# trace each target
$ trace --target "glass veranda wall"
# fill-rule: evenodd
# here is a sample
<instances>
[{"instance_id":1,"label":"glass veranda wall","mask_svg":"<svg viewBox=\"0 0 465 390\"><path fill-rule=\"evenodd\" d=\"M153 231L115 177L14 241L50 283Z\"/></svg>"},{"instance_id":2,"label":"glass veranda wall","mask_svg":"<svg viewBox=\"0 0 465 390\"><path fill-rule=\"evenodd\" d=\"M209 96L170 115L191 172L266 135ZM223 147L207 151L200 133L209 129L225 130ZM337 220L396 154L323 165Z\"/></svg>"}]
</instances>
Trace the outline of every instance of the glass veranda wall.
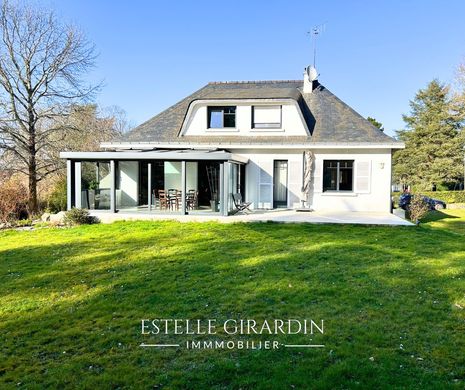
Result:
<instances>
[{"instance_id":1,"label":"glass veranda wall","mask_svg":"<svg viewBox=\"0 0 465 390\"><path fill-rule=\"evenodd\" d=\"M151 197L148 207L149 211L165 211L182 212L182 207L183 197L185 200L185 213L219 213L220 167L220 162L204 161L185 161L185 178L183 179L182 161L168 161L162 162L158 161L156 162L148 163L147 171L151 173L146 175L151 180L149 185ZM145 184L142 188L144 200L146 198ZM185 187L183 192L183 183L185 183Z\"/></svg>"},{"instance_id":2,"label":"glass veranda wall","mask_svg":"<svg viewBox=\"0 0 465 390\"><path fill-rule=\"evenodd\" d=\"M185 161L185 187L183 191L183 161L171 161L149 160L147 161L121 161L116 164L116 208L120 210L126 210L175 213L182 213L183 198L185 198L186 213L197 212L219 212L219 197L218 193L219 187L219 162Z\"/></svg>"},{"instance_id":3,"label":"glass veranda wall","mask_svg":"<svg viewBox=\"0 0 465 390\"><path fill-rule=\"evenodd\" d=\"M110 210L110 163L107 161L84 161L81 166L81 192L80 196L81 202L81 207L92 210Z\"/></svg>"},{"instance_id":4,"label":"glass veranda wall","mask_svg":"<svg viewBox=\"0 0 465 390\"><path fill-rule=\"evenodd\" d=\"M219 213L226 215L234 210L231 194L237 192L237 165L221 161L179 161L143 160L77 161L68 159L68 208L75 207L96 210L108 210L114 212L120 210L171 213Z\"/></svg>"},{"instance_id":5,"label":"glass veranda wall","mask_svg":"<svg viewBox=\"0 0 465 390\"><path fill-rule=\"evenodd\" d=\"M237 210L234 201L233 195L240 194L240 198L245 202L245 172L244 165L239 164L235 163L227 163L228 174L227 176L228 182L227 189L228 193L227 202L228 214L234 214Z\"/></svg>"}]
</instances>

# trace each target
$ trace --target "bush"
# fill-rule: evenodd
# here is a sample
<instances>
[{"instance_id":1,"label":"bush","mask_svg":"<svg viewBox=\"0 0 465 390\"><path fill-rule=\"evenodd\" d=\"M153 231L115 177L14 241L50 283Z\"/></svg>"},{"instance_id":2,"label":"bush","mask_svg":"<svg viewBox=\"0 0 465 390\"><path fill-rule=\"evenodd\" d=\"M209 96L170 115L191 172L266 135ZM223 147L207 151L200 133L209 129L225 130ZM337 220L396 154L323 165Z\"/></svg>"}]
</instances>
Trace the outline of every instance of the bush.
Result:
<instances>
[{"instance_id":1,"label":"bush","mask_svg":"<svg viewBox=\"0 0 465 390\"><path fill-rule=\"evenodd\" d=\"M21 227L32 226L32 220L30 219L23 219L16 221L14 225L17 227Z\"/></svg>"},{"instance_id":2,"label":"bush","mask_svg":"<svg viewBox=\"0 0 465 390\"><path fill-rule=\"evenodd\" d=\"M66 212L65 215L64 222L69 225L73 225L92 224L97 223L99 222L97 218L93 216L90 215L88 210L86 209L72 208L72 209Z\"/></svg>"},{"instance_id":3,"label":"bush","mask_svg":"<svg viewBox=\"0 0 465 390\"><path fill-rule=\"evenodd\" d=\"M60 178L55 184L53 189L48 198L47 203L47 210L53 213L56 213L60 211L65 211L67 207L67 182L66 178Z\"/></svg>"},{"instance_id":4,"label":"bush","mask_svg":"<svg viewBox=\"0 0 465 390\"><path fill-rule=\"evenodd\" d=\"M27 209L28 191L22 182L13 178L7 180L0 183L0 222L7 223L27 216Z\"/></svg>"},{"instance_id":5,"label":"bush","mask_svg":"<svg viewBox=\"0 0 465 390\"><path fill-rule=\"evenodd\" d=\"M427 214L429 210L429 206L428 205L423 199L421 195L413 195L408 209L409 213L409 217L411 221L419 225L419 221Z\"/></svg>"}]
</instances>

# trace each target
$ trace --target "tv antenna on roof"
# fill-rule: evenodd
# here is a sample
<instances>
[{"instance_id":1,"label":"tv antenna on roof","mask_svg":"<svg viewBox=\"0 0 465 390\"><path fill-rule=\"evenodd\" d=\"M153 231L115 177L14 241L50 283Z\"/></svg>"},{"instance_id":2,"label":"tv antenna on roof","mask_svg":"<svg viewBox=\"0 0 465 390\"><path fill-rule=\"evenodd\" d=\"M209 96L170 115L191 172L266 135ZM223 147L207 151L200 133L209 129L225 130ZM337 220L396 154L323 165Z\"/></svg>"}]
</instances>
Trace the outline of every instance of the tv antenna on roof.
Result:
<instances>
[{"instance_id":1,"label":"tv antenna on roof","mask_svg":"<svg viewBox=\"0 0 465 390\"><path fill-rule=\"evenodd\" d=\"M326 26L326 22L323 23L314 27L307 33L311 35L313 43L313 66L315 69L316 65L316 42L318 35L323 34L321 33L325 32Z\"/></svg>"}]
</instances>

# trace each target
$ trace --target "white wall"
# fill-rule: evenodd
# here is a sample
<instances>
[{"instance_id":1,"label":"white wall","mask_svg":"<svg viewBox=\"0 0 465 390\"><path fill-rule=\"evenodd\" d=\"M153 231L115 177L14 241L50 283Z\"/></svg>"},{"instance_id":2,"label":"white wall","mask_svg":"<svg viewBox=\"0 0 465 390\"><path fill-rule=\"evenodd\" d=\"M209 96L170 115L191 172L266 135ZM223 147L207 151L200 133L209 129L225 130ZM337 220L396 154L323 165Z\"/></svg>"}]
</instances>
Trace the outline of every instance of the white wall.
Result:
<instances>
[{"instance_id":1,"label":"white wall","mask_svg":"<svg viewBox=\"0 0 465 390\"><path fill-rule=\"evenodd\" d=\"M112 175L110 170L107 175L101 178L100 182L99 183L99 188L109 188L111 187L111 183ZM109 167L109 164L108 165Z\"/></svg>"},{"instance_id":2,"label":"white wall","mask_svg":"<svg viewBox=\"0 0 465 390\"><path fill-rule=\"evenodd\" d=\"M264 102L246 102L236 101L216 103L193 103L190 108L186 117L182 132L183 136L217 135L238 136L256 136L260 135L273 136L304 136L308 135L300 110L296 102L291 100L284 100L286 101L262 103ZM282 104L282 127L278 129L252 129L252 105L263 105L265 104L274 106ZM208 123L207 118L207 107L213 105L236 106L236 128L211 129L207 128Z\"/></svg>"},{"instance_id":3,"label":"white wall","mask_svg":"<svg viewBox=\"0 0 465 390\"><path fill-rule=\"evenodd\" d=\"M313 175L314 180L311 198L311 207L316 210L329 211L369 211L390 212L391 154L390 149L374 150L335 150L314 150L315 158ZM249 158L249 162L246 168L246 199L253 202L252 208L272 208L273 160L288 160L288 208L298 208L302 206L301 200L305 200L306 196L301 191L302 187L303 163L303 150L283 150L279 153L271 153L265 150L238 150L234 152ZM352 193L336 193L322 192L323 170L323 160L331 160L345 159L354 159L354 184ZM359 163L368 163L370 171L368 188L362 189L357 183ZM262 200L269 195L267 201Z\"/></svg>"},{"instance_id":4,"label":"white wall","mask_svg":"<svg viewBox=\"0 0 465 390\"><path fill-rule=\"evenodd\" d=\"M181 174L182 166L181 161L175 161L171 162L165 162L164 172L165 190L174 189L181 190L182 186L181 180L182 178ZM186 191L191 189L198 190L198 162L186 162Z\"/></svg>"},{"instance_id":5,"label":"white wall","mask_svg":"<svg viewBox=\"0 0 465 390\"><path fill-rule=\"evenodd\" d=\"M323 160L350 159L354 159L354 190L352 194L346 194L322 192L322 183L323 179L322 174L318 177L318 181L315 185L312 207L316 210L328 210L371 211L390 212L391 202L391 151L388 149L384 150L353 150L346 151L330 150L323 152L315 153L315 159L316 169L320 168L322 172ZM369 162L370 172L369 189L361 191L357 188L358 162ZM315 175L318 176L317 170Z\"/></svg>"},{"instance_id":6,"label":"white wall","mask_svg":"<svg viewBox=\"0 0 465 390\"><path fill-rule=\"evenodd\" d=\"M186 162L186 190L198 190L198 163L196 162Z\"/></svg>"},{"instance_id":7,"label":"white wall","mask_svg":"<svg viewBox=\"0 0 465 390\"><path fill-rule=\"evenodd\" d=\"M180 160L175 162L165 162L164 167L164 187L166 192L169 189L176 189L181 190L181 164Z\"/></svg>"},{"instance_id":8,"label":"white wall","mask_svg":"<svg viewBox=\"0 0 465 390\"><path fill-rule=\"evenodd\" d=\"M120 172L120 191L119 189L120 194L117 199L118 203L117 207L134 207L138 205L139 165L138 161L120 161L118 164Z\"/></svg>"}]
</instances>

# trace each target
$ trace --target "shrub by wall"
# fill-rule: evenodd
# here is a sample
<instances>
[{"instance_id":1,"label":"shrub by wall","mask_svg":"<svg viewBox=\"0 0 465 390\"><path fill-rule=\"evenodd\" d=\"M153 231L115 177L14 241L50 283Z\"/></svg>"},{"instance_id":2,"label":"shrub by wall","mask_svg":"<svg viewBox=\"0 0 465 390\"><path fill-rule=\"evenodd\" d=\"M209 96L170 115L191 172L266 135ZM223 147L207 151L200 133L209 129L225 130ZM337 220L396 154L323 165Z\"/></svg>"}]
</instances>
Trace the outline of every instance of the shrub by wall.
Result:
<instances>
[{"instance_id":1,"label":"shrub by wall","mask_svg":"<svg viewBox=\"0 0 465 390\"><path fill-rule=\"evenodd\" d=\"M70 210L66 211L64 222L68 225L73 225L92 224L99 223L99 220L95 217L90 215L89 211L86 209L73 208Z\"/></svg>"},{"instance_id":2,"label":"shrub by wall","mask_svg":"<svg viewBox=\"0 0 465 390\"><path fill-rule=\"evenodd\" d=\"M414 195L411 200L408 211L409 219L413 222L418 225L420 220L421 219L428 213L429 209L428 204L424 201L422 196L420 195Z\"/></svg>"}]
</instances>

